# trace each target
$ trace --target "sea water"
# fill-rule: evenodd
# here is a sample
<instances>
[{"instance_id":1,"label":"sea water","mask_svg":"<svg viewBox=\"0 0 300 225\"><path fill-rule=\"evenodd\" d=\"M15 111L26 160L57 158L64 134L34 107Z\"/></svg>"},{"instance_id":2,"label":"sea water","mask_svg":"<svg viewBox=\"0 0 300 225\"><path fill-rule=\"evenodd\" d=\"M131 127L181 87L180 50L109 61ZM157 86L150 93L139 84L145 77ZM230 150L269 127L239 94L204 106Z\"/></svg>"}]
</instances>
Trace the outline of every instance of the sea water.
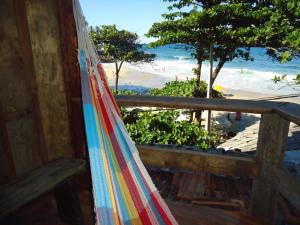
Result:
<instances>
[{"instance_id":1,"label":"sea water","mask_svg":"<svg viewBox=\"0 0 300 225\"><path fill-rule=\"evenodd\" d=\"M262 48L251 48L250 53L251 57L255 60L251 61L246 61L238 58L226 63L219 74L214 84L227 88L238 90L257 92L272 95L295 94L300 93L300 85L294 85L293 79L300 73L300 59L296 58L286 63L281 63L274 60L266 54L266 49ZM192 70L196 65L196 61L191 55L193 51L185 45L181 44L177 44L173 45L168 45L156 48L143 47L147 53L157 54L154 62L150 64L143 64L129 65L134 69L163 76L171 81L176 79L181 80L190 79L196 76L192 73ZM209 65L207 61L204 61L202 68L201 80L202 79L207 81L209 72ZM285 80L276 84L272 79L276 76L281 76L285 74ZM214 66L216 66L218 62L214 62Z\"/></svg>"}]
</instances>

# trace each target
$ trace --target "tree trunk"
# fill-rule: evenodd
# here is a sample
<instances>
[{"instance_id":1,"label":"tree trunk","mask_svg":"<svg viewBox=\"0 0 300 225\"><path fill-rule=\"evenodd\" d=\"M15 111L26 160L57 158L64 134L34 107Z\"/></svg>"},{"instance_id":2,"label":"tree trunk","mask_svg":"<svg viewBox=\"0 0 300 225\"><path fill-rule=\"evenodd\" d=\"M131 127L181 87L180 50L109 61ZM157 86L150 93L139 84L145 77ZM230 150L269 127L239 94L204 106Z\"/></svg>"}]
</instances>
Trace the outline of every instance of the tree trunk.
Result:
<instances>
[{"instance_id":1,"label":"tree trunk","mask_svg":"<svg viewBox=\"0 0 300 225\"><path fill-rule=\"evenodd\" d=\"M115 87L115 91L117 95L118 93L118 88L119 74L119 69L117 61L115 64L116 69L115 76L116 74Z\"/></svg>"},{"instance_id":2,"label":"tree trunk","mask_svg":"<svg viewBox=\"0 0 300 225\"><path fill-rule=\"evenodd\" d=\"M221 59L214 70L212 76L212 84L213 84L217 77L220 71L224 65L227 61L226 59Z\"/></svg>"},{"instance_id":3,"label":"tree trunk","mask_svg":"<svg viewBox=\"0 0 300 225\"><path fill-rule=\"evenodd\" d=\"M124 61L121 61L120 65L119 66L117 62L115 62L116 73L115 88L116 94L118 94L118 89L119 75L120 71Z\"/></svg>"},{"instance_id":4,"label":"tree trunk","mask_svg":"<svg viewBox=\"0 0 300 225\"><path fill-rule=\"evenodd\" d=\"M213 66L213 43L210 44L209 59L210 69L209 76L207 84L207 97L209 100L212 96L212 86ZM210 133L211 127L211 110L207 110L207 113L205 123L205 130L209 133Z\"/></svg>"},{"instance_id":5,"label":"tree trunk","mask_svg":"<svg viewBox=\"0 0 300 225\"><path fill-rule=\"evenodd\" d=\"M200 87L201 75L202 61L199 61L198 59L198 67L196 73L196 86L195 88L200 90Z\"/></svg>"},{"instance_id":6,"label":"tree trunk","mask_svg":"<svg viewBox=\"0 0 300 225\"><path fill-rule=\"evenodd\" d=\"M202 56L200 52L196 53L198 54L197 57L198 67L196 71L196 84L194 90L194 97L202 97L200 96L201 90L200 92L201 82L201 78L202 60ZM202 111L197 111L193 112L193 110L190 115L190 122L192 122L195 118L198 122L200 127L201 125L201 123Z\"/></svg>"}]
</instances>

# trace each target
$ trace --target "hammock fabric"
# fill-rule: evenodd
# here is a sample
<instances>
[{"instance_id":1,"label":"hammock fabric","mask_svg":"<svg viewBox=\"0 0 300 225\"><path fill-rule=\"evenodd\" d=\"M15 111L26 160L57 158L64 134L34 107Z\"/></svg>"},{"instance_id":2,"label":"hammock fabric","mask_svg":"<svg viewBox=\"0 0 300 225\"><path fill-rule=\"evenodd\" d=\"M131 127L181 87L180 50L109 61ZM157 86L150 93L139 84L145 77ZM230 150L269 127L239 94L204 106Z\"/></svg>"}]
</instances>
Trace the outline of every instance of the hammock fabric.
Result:
<instances>
[{"instance_id":1,"label":"hammock fabric","mask_svg":"<svg viewBox=\"0 0 300 225\"><path fill-rule=\"evenodd\" d=\"M97 220L97 224L106 225L122 225L155 224L162 225L177 224L170 211L154 185L150 177L141 161L137 150L133 142L130 138L123 123L117 106L108 86L105 74L88 35L88 31L86 25L78 0L73 1L75 19L77 28L78 42L78 56L81 72L82 98L85 124L93 186L95 209Z\"/></svg>"}]
</instances>

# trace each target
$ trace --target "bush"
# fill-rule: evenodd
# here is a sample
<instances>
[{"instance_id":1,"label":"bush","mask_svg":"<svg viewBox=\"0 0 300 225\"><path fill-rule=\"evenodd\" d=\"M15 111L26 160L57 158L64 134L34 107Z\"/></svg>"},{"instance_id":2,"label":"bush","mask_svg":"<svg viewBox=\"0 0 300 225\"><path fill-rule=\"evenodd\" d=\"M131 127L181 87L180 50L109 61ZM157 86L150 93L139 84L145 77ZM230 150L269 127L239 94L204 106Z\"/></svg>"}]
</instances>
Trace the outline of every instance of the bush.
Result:
<instances>
[{"instance_id":1,"label":"bush","mask_svg":"<svg viewBox=\"0 0 300 225\"><path fill-rule=\"evenodd\" d=\"M203 149L206 149L213 146L217 141L217 134L210 134L210 135L195 122L190 123L187 121L178 121L181 112L168 110L164 111L156 112L142 112L135 110L130 112L123 109L122 112L124 121L128 131L131 137L136 143L141 144L172 144L178 146L188 145L191 146L196 146Z\"/></svg>"},{"instance_id":2,"label":"bush","mask_svg":"<svg viewBox=\"0 0 300 225\"><path fill-rule=\"evenodd\" d=\"M120 95L140 95L140 93L138 91L126 89L119 89L117 94ZM114 96L115 94L116 96L116 92L115 90L111 90Z\"/></svg>"},{"instance_id":3,"label":"bush","mask_svg":"<svg viewBox=\"0 0 300 225\"><path fill-rule=\"evenodd\" d=\"M123 120L132 139L138 144L170 144L178 146L194 146L205 149L215 146L219 139L216 131L214 129L209 135L204 129L200 127L198 122L179 121L178 119L181 114L179 111L170 110L155 112L144 112L138 109L134 109L130 111L121 106L121 112ZM182 81L175 81L169 82L162 88L154 88L149 90L148 94L154 96L177 96L194 97L195 81L193 78L192 80ZM206 97L207 84L203 81L201 81L200 90L196 93L200 97ZM119 90L118 95L140 95L139 92L131 90ZM213 90L213 97L222 97L221 93Z\"/></svg>"},{"instance_id":4,"label":"bush","mask_svg":"<svg viewBox=\"0 0 300 225\"><path fill-rule=\"evenodd\" d=\"M150 89L149 94L155 96L170 96L189 97L193 97L195 93L196 80L194 79L190 79L192 80L182 81L175 81L167 82L163 88L156 88ZM200 85L200 89L197 94L198 97L206 97L207 89L207 83L201 80ZM212 94L213 98L218 98L223 97L221 93L213 89Z\"/></svg>"}]
</instances>

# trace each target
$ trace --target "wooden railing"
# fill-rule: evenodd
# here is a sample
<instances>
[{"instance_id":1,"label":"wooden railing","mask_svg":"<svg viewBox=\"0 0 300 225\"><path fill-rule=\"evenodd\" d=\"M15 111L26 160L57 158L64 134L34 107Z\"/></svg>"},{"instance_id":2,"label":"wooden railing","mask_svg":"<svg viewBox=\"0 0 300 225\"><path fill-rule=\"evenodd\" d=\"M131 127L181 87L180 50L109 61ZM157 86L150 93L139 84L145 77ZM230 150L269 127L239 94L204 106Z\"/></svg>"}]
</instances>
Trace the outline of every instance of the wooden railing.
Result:
<instances>
[{"instance_id":1,"label":"wooden railing","mask_svg":"<svg viewBox=\"0 0 300 225\"><path fill-rule=\"evenodd\" d=\"M192 151L185 151L149 146L138 146L142 160L146 165L204 171L212 173L254 179L251 203L251 210L253 214L267 221L275 223L277 212L278 195L281 194L285 198L298 210L300 210L300 181L284 170L283 166L284 152L288 137L289 123L293 122L300 125L300 105L282 102L223 99L210 99L175 97L132 96L131 96L116 96L117 103L121 106L141 106L166 108L210 110L221 111L240 112L261 114L261 118L257 146L257 152L255 157L239 157L210 154Z\"/></svg>"}]
</instances>

